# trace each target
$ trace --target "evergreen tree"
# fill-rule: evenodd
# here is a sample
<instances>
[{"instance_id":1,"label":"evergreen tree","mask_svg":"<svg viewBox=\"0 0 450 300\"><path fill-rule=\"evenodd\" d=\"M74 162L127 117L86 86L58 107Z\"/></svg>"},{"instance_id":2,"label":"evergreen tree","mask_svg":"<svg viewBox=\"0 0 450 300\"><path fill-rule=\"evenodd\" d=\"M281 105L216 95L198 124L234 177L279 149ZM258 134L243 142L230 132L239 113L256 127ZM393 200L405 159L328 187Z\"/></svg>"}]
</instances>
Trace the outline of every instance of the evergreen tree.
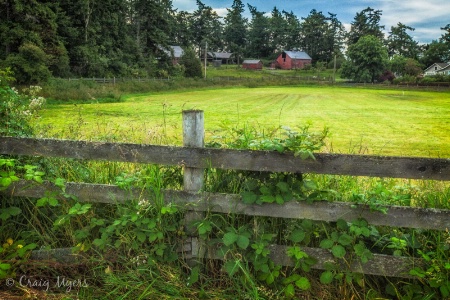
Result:
<instances>
[{"instance_id":1,"label":"evergreen tree","mask_svg":"<svg viewBox=\"0 0 450 300\"><path fill-rule=\"evenodd\" d=\"M304 20L301 24L301 48L309 54L314 62L321 61L326 61L327 59L326 51L328 40L327 34L328 30L328 26L327 19L322 12L317 12L314 8L306 18L301 18Z\"/></svg>"},{"instance_id":2,"label":"evergreen tree","mask_svg":"<svg viewBox=\"0 0 450 300\"><path fill-rule=\"evenodd\" d=\"M252 17L249 25L248 38L247 57L257 58L268 57L273 53L272 49L270 47L270 40L269 21L268 17L266 17L264 12L257 11L257 8L248 4L249 9Z\"/></svg>"},{"instance_id":3,"label":"evergreen tree","mask_svg":"<svg viewBox=\"0 0 450 300\"><path fill-rule=\"evenodd\" d=\"M201 49L205 49L206 43L208 44L208 49L218 50L222 50L224 48L222 36L223 31L221 21L220 23L220 18L217 14L211 7L206 5L199 0L197 0L198 9L191 14L190 30L193 38L193 42L195 46L199 49L199 53L201 53Z\"/></svg>"},{"instance_id":4,"label":"evergreen tree","mask_svg":"<svg viewBox=\"0 0 450 300\"><path fill-rule=\"evenodd\" d=\"M273 53L278 53L285 49L287 44L287 39L286 41L287 34L288 24L281 13L275 6L272 11L271 16L269 20L270 32L270 48Z\"/></svg>"},{"instance_id":5,"label":"evergreen tree","mask_svg":"<svg viewBox=\"0 0 450 300\"><path fill-rule=\"evenodd\" d=\"M283 10L283 13L286 24L285 46L286 50L292 50L296 49L300 47L300 33L301 27L300 22L296 15L291 11L292 12L287 12Z\"/></svg>"},{"instance_id":6,"label":"evergreen tree","mask_svg":"<svg viewBox=\"0 0 450 300\"><path fill-rule=\"evenodd\" d=\"M66 49L61 38L58 34L57 11L58 5L52 1L25 1L21 0L11 1L0 1L0 13L2 16L0 19L0 64L6 67L11 66L16 78L21 83L35 82L45 80L50 77L51 73L55 76L60 76L68 73L68 58Z\"/></svg>"},{"instance_id":7,"label":"evergreen tree","mask_svg":"<svg viewBox=\"0 0 450 300\"><path fill-rule=\"evenodd\" d=\"M380 25L380 21L382 13L382 10L375 10L369 7L357 13L354 20L351 24L351 28L348 37L348 46L355 44L361 37L369 35L373 36L377 38L382 41L384 39L384 35L382 31L385 27Z\"/></svg>"},{"instance_id":8,"label":"evergreen tree","mask_svg":"<svg viewBox=\"0 0 450 300\"><path fill-rule=\"evenodd\" d=\"M328 22L328 30L326 36L326 49L325 51L327 59L325 60L330 61L334 59L334 55L343 57L342 53L346 37L346 31L342 22L337 19L336 14L329 13Z\"/></svg>"},{"instance_id":9,"label":"evergreen tree","mask_svg":"<svg viewBox=\"0 0 450 300\"><path fill-rule=\"evenodd\" d=\"M192 33L189 29L191 16L192 15L185 11L179 11L181 12L176 12L175 16L175 20L174 29L170 38L171 44L181 46L185 48L192 44Z\"/></svg>"},{"instance_id":10,"label":"evergreen tree","mask_svg":"<svg viewBox=\"0 0 450 300\"><path fill-rule=\"evenodd\" d=\"M248 20L243 17L244 5L241 0L234 0L231 9L227 8L227 14L224 19L224 35L225 45L227 49L233 53L238 61L239 62L241 57L244 53L247 40L247 24Z\"/></svg>"},{"instance_id":11,"label":"evergreen tree","mask_svg":"<svg viewBox=\"0 0 450 300\"><path fill-rule=\"evenodd\" d=\"M406 58L410 58L417 59L418 55L418 43L406 32L407 30L414 31L415 29L411 27L405 25L399 22L396 26L392 26L387 39L387 44L389 56L398 55L404 56Z\"/></svg>"}]
</instances>

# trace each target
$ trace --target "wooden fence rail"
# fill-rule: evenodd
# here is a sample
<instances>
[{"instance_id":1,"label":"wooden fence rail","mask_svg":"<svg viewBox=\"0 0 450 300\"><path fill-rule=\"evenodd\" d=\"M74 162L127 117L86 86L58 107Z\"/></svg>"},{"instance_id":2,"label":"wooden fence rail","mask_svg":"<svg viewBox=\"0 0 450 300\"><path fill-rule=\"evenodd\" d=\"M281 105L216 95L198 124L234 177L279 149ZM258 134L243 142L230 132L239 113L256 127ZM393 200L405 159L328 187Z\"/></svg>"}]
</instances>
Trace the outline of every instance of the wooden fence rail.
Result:
<instances>
[{"instance_id":1,"label":"wooden fence rail","mask_svg":"<svg viewBox=\"0 0 450 300\"><path fill-rule=\"evenodd\" d=\"M283 204L245 205L238 195L199 192L203 184L203 170L207 168L235 169L240 170L328 174L341 175L404 178L418 179L450 180L450 159L369 156L334 154L315 154L315 159L303 160L291 154L263 151L251 151L203 148L203 111L184 111L183 116L183 131L184 147L180 147L60 140L6 137L0 137L0 154L71 158L90 160L98 160L183 166L185 171L184 183L185 187L183 191L167 190L163 191L165 201L177 204L194 213L186 213L191 220L202 216L201 212L210 211L220 213L230 213L281 218L302 219L331 222L341 219L352 221L358 218L364 218L372 225L439 230L450 229L450 210L445 210L392 206L388 206L387 214L370 211L368 206L349 203L320 201L309 204L304 202L292 201ZM113 204L145 196L142 190L123 191L116 186L80 183L67 183L66 192L75 196L81 201L109 203ZM421 262L414 258L376 255L368 264L353 264L350 269L356 272L386 276L408 277L407 268ZM41 197L49 190L56 188L48 183L30 186L26 181L18 181L3 192L12 196ZM217 256L214 251L201 251L197 237L192 236L190 240L190 252L185 257L197 258L204 257L223 259ZM323 269L323 262L333 260L332 255L327 250L310 248L304 250L319 260L315 268ZM291 264L283 245L271 245L271 257L278 263L285 265Z\"/></svg>"}]
</instances>

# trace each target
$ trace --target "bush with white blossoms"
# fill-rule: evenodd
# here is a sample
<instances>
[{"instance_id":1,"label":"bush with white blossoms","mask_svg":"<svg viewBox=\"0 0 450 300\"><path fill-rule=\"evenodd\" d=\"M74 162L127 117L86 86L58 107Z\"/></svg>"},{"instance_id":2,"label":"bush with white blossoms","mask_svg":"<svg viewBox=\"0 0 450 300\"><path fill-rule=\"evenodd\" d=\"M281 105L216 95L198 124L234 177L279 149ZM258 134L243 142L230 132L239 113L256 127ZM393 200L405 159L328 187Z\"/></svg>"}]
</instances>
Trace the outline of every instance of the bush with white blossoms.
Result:
<instances>
[{"instance_id":1,"label":"bush with white blossoms","mask_svg":"<svg viewBox=\"0 0 450 300\"><path fill-rule=\"evenodd\" d=\"M36 116L38 111L44 107L45 99L39 96L38 95L42 88L39 86L31 86L25 89L20 93L16 88L9 86L14 80L10 69L0 70L0 135L5 136L31 136L33 132L29 123L32 118Z\"/></svg>"}]
</instances>

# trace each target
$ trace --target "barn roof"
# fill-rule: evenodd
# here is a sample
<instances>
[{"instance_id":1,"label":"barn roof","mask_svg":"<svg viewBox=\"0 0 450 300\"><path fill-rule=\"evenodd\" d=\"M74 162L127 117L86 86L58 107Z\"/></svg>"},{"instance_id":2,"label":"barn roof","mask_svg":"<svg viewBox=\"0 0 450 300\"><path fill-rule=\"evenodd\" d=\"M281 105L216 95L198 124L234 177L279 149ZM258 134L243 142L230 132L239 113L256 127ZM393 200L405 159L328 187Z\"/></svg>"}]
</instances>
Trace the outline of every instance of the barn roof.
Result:
<instances>
[{"instance_id":1,"label":"barn roof","mask_svg":"<svg viewBox=\"0 0 450 300\"><path fill-rule=\"evenodd\" d=\"M212 56L216 58L217 59L229 59L233 53L227 52L212 52Z\"/></svg>"},{"instance_id":2,"label":"barn roof","mask_svg":"<svg viewBox=\"0 0 450 300\"><path fill-rule=\"evenodd\" d=\"M294 59L311 59L311 58L306 52L302 51L284 51L288 56Z\"/></svg>"},{"instance_id":3,"label":"barn roof","mask_svg":"<svg viewBox=\"0 0 450 300\"><path fill-rule=\"evenodd\" d=\"M245 60L244 59L243 64L257 64L261 62L261 60Z\"/></svg>"}]
</instances>

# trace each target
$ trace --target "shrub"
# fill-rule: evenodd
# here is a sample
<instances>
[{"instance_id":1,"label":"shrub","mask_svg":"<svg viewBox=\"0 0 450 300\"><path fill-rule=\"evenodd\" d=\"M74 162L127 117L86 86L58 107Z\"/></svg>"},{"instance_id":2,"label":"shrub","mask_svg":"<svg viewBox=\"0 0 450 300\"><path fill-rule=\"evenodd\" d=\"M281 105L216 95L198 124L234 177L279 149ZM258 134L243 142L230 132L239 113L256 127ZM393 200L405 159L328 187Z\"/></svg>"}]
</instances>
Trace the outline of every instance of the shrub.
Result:
<instances>
[{"instance_id":1,"label":"shrub","mask_svg":"<svg viewBox=\"0 0 450 300\"><path fill-rule=\"evenodd\" d=\"M47 81L51 77L51 73L47 66L48 60L47 56L43 50L37 46L31 43L26 43L19 47L19 53L10 54L6 59L4 63L6 66L11 68L15 75L18 83L23 84L34 84Z\"/></svg>"},{"instance_id":2,"label":"shrub","mask_svg":"<svg viewBox=\"0 0 450 300\"><path fill-rule=\"evenodd\" d=\"M23 91L20 95L16 88L10 87L10 83L15 80L12 76L12 72L10 69L0 70L0 118L2 121L0 124L0 135L13 136L28 136L32 134L32 129L29 123L38 110L40 110L45 102L45 98L37 96L41 89L39 86L31 86Z\"/></svg>"},{"instance_id":3,"label":"shrub","mask_svg":"<svg viewBox=\"0 0 450 300\"><path fill-rule=\"evenodd\" d=\"M379 81L382 82L388 81L392 83L395 78L395 76L391 71L387 70L385 71L384 71L382 75L379 77Z\"/></svg>"},{"instance_id":4,"label":"shrub","mask_svg":"<svg viewBox=\"0 0 450 300\"><path fill-rule=\"evenodd\" d=\"M200 60L197 56L194 50L187 48L189 49L186 49L182 57L181 56L180 64L185 67L184 74L185 76L194 78L198 77L202 77L203 74L202 69L201 61Z\"/></svg>"}]
</instances>

